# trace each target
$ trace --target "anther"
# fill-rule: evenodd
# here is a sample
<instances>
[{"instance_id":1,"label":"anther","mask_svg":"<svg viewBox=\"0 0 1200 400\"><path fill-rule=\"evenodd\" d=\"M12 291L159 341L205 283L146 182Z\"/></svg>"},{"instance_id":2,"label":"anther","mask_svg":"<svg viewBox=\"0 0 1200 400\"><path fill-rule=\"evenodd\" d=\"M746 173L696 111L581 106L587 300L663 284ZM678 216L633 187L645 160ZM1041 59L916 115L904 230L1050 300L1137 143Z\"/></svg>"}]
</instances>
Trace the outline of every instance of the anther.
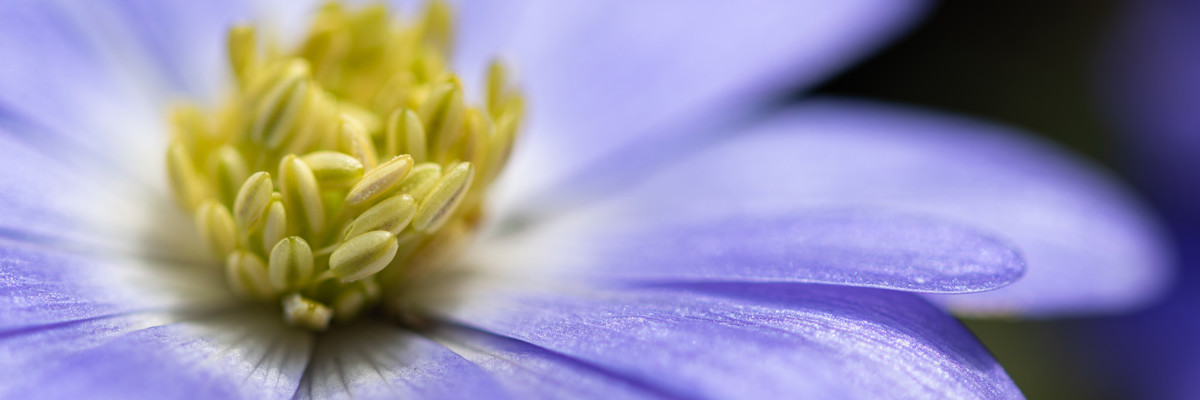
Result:
<instances>
[{"instance_id":1,"label":"anther","mask_svg":"<svg viewBox=\"0 0 1200 400\"><path fill-rule=\"evenodd\" d=\"M309 166L321 187L343 187L353 183L363 176L364 166L360 160L348 154L332 151L319 151L301 156L302 161Z\"/></svg>"},{"instance_id":2,"label":"anther","mask_svg":"<svg viewBox=\"0 0 1200 400\"><path fill-rule=\"evenodd\" d=\"M466 192L470 185L474 175L474 169L470 163L463 162L451 167L438 182L431 191L422 201L412 222L413 228L421 232L426 232L438 229L453 213L455 209L463 199Z\"/></svg>"},{"instance_id":3,"label":"anther","mask_svg":"<svg viewBox=\"0 0 1200 400\"><path fill-rule=\"evenodd\" d=\"M488 146L487 140L492 134L492 124L486 113L476 109L467 110L467 116L463 127L464 135L459 151L459 154L462 161L467 161L476 166L482 166L487 165L486 160L487 155L486 150ZM484 181L476 181L477 184Z\"/></svg>"},{"instance_id":4,"label":"anther","mask_svg":"<svg viewBox=\"0 0 1200 400\"><path fill-rule=\"evenodd\" d=\"M176 198L186 209L195 209L208 195L207 187L196 170L188 150L182 143L176 142L169 147L167 157L168 178Z\"/></svg>"},{"instance_id":5,"label":"anther","mask_svg":"<svg viewBox=\"0 0 1200 400\"><path fill-rule=\"evenodd\" d=\"M198 155L210 150L214 143L220 140L218 133L213 130L202 111L193 105L182 104L172 107L170 118L172 130L172 139L181 143L187 148L195 150Z\"/></svg>"},{"instance_id":6,"label":"anther","mask_svg":"<svg viewBox=\"0 0 1200 400\"><path fill-rule=\"evenodd\" d=\"M441 166L435 163L424 163L415 165L407 177L399 183L397 192L410 195L417 199L422 199L431 191L441 178L442 173Z\"/></svg>"},{"instance_id":7,"label":"anther","mask_svg":"<svg viewBox=\"0 0 1200 400\"><path fill-rule=\"evenodd\" d=\"M416 79L411 71L403 70L392 74L374 98L372 102L374 110L394 110L406 107L408 106L408 100L413 93ZM390 154L401 154L394 152Z\"/></svg>"},{"instance_id":8,"label":"anther","mask_svg":"<svg viewBox=\"0 0 1200 400\"><path fill-rule=\"evenodd\" d=\"M326 83L332 82L341 71L342 63L350 49L350 38L346 32L334 29L322 29L310 34L307 40L302 47L301 53L312 62L315 77L321 82Z\"/></svg>"},{"instance_id":9,"label":"anther","mask_svg":"<svg viewBox=\"0 0 1200 400\"><path fill-rule=\"evenodd\" d=\"M444 1L434 0L427 3L422 20L422 31L425 42L435 48L440 49L448 53L453 39L453 16L450 8Z\"/></svg>"},{"instance_id":10,"label":"anther","mask_svg":"<svg viewBox=\"0 0 1200 400\"><path fill-rule=\"evenodd\" d=\"M507 84L508 74L501 62L493 61L489 66L487 79L486 105L490 114L494 116L500 115L503 110L503 106L507 99Z\"/></svg>"},{"instance_id":11,"label":"anther","mask_svg":"<svg viewBox=\"0 0 1200 400\"><path fill-rule=\"evenodd\" d=\"M236 26L230 30L228 37L228 47L231 66L237 80L244 88L248 83L250 78L257 67L258 67L256 34L254 28L249 26Z\"/></svg>"},{"instance_id":12,"label":"anther","mask_svg":"<svg viewBox=\"0 0 1200 400\"><path fill-rule=\"evenodd\" d=\"M267 267L259 256L247 251L240 250L230 253L226 260L226 277L230 286L237 294L246 298L261 300L269 300L274 297L276 293L271 283Z\"/></svg>"},{"instance_id":13,"label":"anther","mask_svg":"<svg viewBox=\"0 0 1200 400\"><path fill-rule=\"evenodd\" d=\"M391 113L388 121L385 141L388 154L409 154L417 162L423 162L426 158L426 135L419 116L412 109L402 108Z\"/></svg>"},{"instance_id":14,"label":"anther","mask_svg":"<svg viewBox=\"0 0 1200 400\"><path fill-rule=\"evenodd\" d=\"M339 148L345 153L349 154L358 159L365 169L369 171L375 168L378 163L376 155L376 150L372 141L366 130L358 120L347 116L343 116L341 122L339 133Z\"/></svg>"},{"instance_id":15,"label":"anther","mask_svg":"<svg viewBox=\"0 0 1200 400\"><path fill-rule=\"evenodd\" d=\"M271 251L268 263L268 268L271 285L279 292L285 292L299 289L312 278L314 260L311 249L306 241L300 237L292 236L280 240Z\"/></svg>"},{"instance_id":16,"label":"anther","mask_svg":"<svg viewBox=\"0 0 1200 400\"><path fill-rule=\"evenodd\" d=\"M330 256L330 271L335 275L340 278L343 283L356 281L372 275L380 271L392 261L398 249L398 244L395 235L387 231L372 231L354 237L341 245Z\"/></svg>"},{"instance_id":17,"label":"anther","mask_svg":"<svg viewBox=\"0 0 1200 400\"><path fill-rule=\"evenodd\" d=\"M458 140L464 120L464 107L461 89L455 83L448 82L437 85L420 108L419 119L427 124L426 134L432 145L430 157L433 161L446 162L450 147Z\"/></svg>"},{"instance_id":18,"label":"anther","mask_svg":"<svg viewBox=\"0 0 1200 400\"><path fill-rule=\"evenodd\" d=\"M486 182L491 182L498 175L500 171L507 162L512 152L516 134L518 121L517 114L503 114L494 124L493 133L488 142L488 155L486 171L484 178Z\"/></svg>"},{"instance_id":19,"label":"anther","mask_svg":"<svg viewBox=\"0 0 1200 400\"><path fill-rule=\"evenodd\" d=\"M251 232L257 229L260 222L270 203L274 189L269 173L261 171L247 178L238 191L234 203L234 218L239 229L245 232Z\"/></svg>"},{"instance_id":20,"label":"anther","mask_svg":"<svg viewBox=\"0 0 1200 400\"><path fill-rule=\"evenodd\" d=\"M251 138L254 143L264 146L268 149L276 149L280 147L293 129L301 115L309 98L308 65L302 61L294 61L289 63L278 80L268 91L256 110L254 122L251 131Z\"/></svg>"},{"instance_id":21,"label":"anther","mask_svg":"<svg viewBox=\"0 0 1200 400\"><path fill-rule=\"evenodd\" d=\"M209 155L207 166L208 173L215 181L217 196L224 202L228 203L233 201L238 190L249 174L247 165L240 152L230 145L224 145Z\"/></svg>"},{"instance_id":22,"label":"anther","mask_svg":"<svg viewBox=\"0 0 1200 400\"><path fill-rule=\"evenodd\" d=\"M262 249L268 250L286 236L287 230L287 215L285 207L280 194L277 192L271 194L271 200L267 208L265 220L262 231Z\"/></svg>"},{"instance_id":23,"label":"anther","mask_svg":"<svg viewBox=\"0 0 1200 400\"><path fill-rule=\"evenodd\" d=\"M411 195L401 194L382 201L364 212L349 225L343 237L348 239L370 231L387 231L395 235L405 228L413 218L417 208L416 200Z\"/></svg>"},{"instance_id":24,"label":"anther","mask_svg":"<svg viewBox=\"0 0 1200 400\"><path fill-rule=\"evenodd\" d=\"M226 207L215 201L209 200L202 203L197 209L195 216L195 221L206 243L217 254L227 254L236 248L236 231L233 217Z\"/></svg>"},{"instance_id":25,"label":"anther","mask_svg":"<svg viewBox=\"0 0 1200 400\"><path fill-rule=\"evenodd\" d=\"M366 203L380 197L388 192L405 178L413 167L413 158L408 155L400 155L380 165L375 169L368 172L355 186L351 188L346 197L346 204L353 206Z\"/></svg>"},{"instance_id":26,"label":"anther","mask_svg":"<svg viewBox=\"0 0 1200 400\"><path fill-rule=\"evenodd\" d=\"M278 178L280 191L285 204L292 212L294 216L302 221L313 233L323 230L325 214L318 184L313 172L304 162L294 155L286 155L280 163Z\"/></svg>"}]
</instances>

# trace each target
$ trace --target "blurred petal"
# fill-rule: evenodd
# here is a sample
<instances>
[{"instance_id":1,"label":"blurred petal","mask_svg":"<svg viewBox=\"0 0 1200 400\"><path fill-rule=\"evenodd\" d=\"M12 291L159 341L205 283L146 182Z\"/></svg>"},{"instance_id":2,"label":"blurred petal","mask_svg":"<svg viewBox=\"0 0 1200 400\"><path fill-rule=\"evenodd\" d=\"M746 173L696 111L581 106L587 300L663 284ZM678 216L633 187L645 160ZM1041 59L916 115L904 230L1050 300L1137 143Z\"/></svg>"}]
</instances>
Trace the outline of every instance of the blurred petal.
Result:
<instances>
[{"instance_id":1,"label":"blurred petal","mask_svg":"<svg viewBox=\"0 0 1200 400\"><path fill-rule=\"evenodd\" d=\"M898 292L816 285L717 284L685 290L666 288L605 292L541 293L522 288L518 293L500 289L477 292L456 305L437 311L455 322L510 337L576 359L646 387L656 388L667 397L694 398L785 398L801 393L814 398L1021 398L1020 393L1001 368L967 330L950 317L916 296Z\"/></svg>"},{"instance_id":2,"label":"blurred petal","mask_svg":"<svg viewBox=\"0 0 1200 400\"><path fill-rule=\"evenodd\" d=\"M971 313L1020 313L1028 315L1113 311L1137 306L1157 297L1169 273L1169 255L1157 225L1131 197L1106 174L1052 146L1026 138L1023 134L970 121L909 110L851 102L823 101L804 104L641 182L621 201L642 208L648 216L713 220L735 216L784 216L813 207L872 208L923 214L990 232L1018 248L1027 264L1026 276L1014 284L992 292L936 298L956 310Z\"/></svg>"},{"instance_id":3,"label":"blurred petal","mask_svg":"<svg viewBox=\"0 0 1200 400\"><path fill-rule=\"evenodd\" d=\"M367 322L333 330L321 336L299 395L303 398L403 399L424 398L435 399L458 398L507 398L500 387L481 368L438 343L407 329L377 323Z\"/></svg>"},{"instance_id":4,"label":"blurred petal","mask_svg":"<svg viewBox=\"0 0 1200 400\"><path fill-rule=\"evenodd\" d=\"M710 219L690 217L681 220L670 218L670 212L649 212L643 208L636 213L602 212L583 218L570 218L517 237L487 244L490 265L509 263L536 270L528 272L538 275L566 274L594 279L642 282L798 282L870 287L933 293L963 293L995 289L1019 279L1025 267L1018 253L1006 244L968 228L933 219L893 213L858 210L814 210L763 217L735 217L718 212ZM525 246L531 249L542 249L538 257L519 257ZM634 204L663 207L668 204ZM496 256L517 253L510 258Z\"/></svg>"},{"instance_id":5,"label":"blurred petal","mask_svg":"<svg viewBox=\"0 0 1200 400\"><path fill-rule=\"evenodd\" d=\"M78 252L64 246L49 247L0 239L0 370L20 372L20 379L0 379L0 397L68 398L73 397L100 398L135 393L156 397L219 396L277 397L294 392L307 361L310 335L282 328L277 319L262 318L264 310L246 307L224 290L219 272L206 265L184 265L161 261Z\"/></svg>"},{"instance_id":6,"label":"blurred petal","mask_svg":"<svg viewBox=\"0 0 1200 400\"><path fill-rule=\"evenodd\" d=\"M1121 26L1114 46L1109 52L1108 73L1103 81L1109 91L1110 115L1123 124L1125 136L1123 152L1135 159L1139 180L1157 196L1156 200L1170 207L1172 212L1198 220L1200 213L1195 205L1200 199L1200 162L1195 155L1200 149L1200 115L1196 110L1200 100L1200 40L1200 24L1194 23L1200 16L1200 1L1146 0L1126 3L1121 14Z\"/></svg>"},{"instance_id":7,"label":"blurred petal","mask_svg":"<svg viewBox=\"0 0 1200 400\"><path fill-rule=\"evenodd\" d=\"M1143 312L1110 318L1080 320L1066 326L1064 342L1071 343L1073 352L1078 358L1077 363L1087 363L1089 375L1098 380L1103 379L1112 387L1124 390L1118 396L1163 399L1185 400L1200 398L1200 383L1195 377L1200 375L1200 347L1195 339L1200 336L1200 318L1196 318L1200 305L1200 275L1200 226L1189 223L1173 224L1181 253L1181 265L1186 266L1181 271L1177 286L1164 301Z\"/></svg>"},{"instance_id":8,"label":"blurred petal","mask_svg":"<svg viewBox=\"0 0 1200 400\"><path fill-rule=\"evenodd\" d=\"M0 332L0 365L9 371L20 371L20 379L7 379L0 383L0 396L8 398L127 398L132 395L138 398L286 398L295 392L308 360L312 339L311 334L285 327L277 320L263 318L263 309L252 312L225 312L208 316L195 316L179 321L181 315L143 314L82 321L17 332Z\"/></svg>"},{"instance_id":9,"label":"blurred petal","mask_svg":"<svg viewBox=\"0 0 1200 400\"><path fill-rule=\"evenodd\" d=\"M137 79L155 81L171 94L185 94L196 100L216 101L229 84L226 50L227 31L236 22L243 22L250 15L249 2L225 0L197 2L175 0L171 1L149 0L104 0L72 4L69 9L83 27L98 39L101 50L118 55L141 57L145 70L140 72ZM124 67L137 66L133 60L125 59L118 64Z\"/></svg>"},{"instance_id":10,"label":"blurred petal","mask_svg":"<svg viewBox=\"0 0 1200 400\"><path fill-rule=\"evenodd\" d=\"M0 302L0 331L28 330L41 326L46 326L146 312L194 311L225 307L238 302L224 288L220 271L208 265L192 265L139 257L130 257L83 251L71 247L18 242L0 239Z\"/></svg>"},{"instance_id":11,"label":"blurred petal","mask_svg":"<svg viewBox=\"0 0 1200 400\"><path fill-rule=\"evenodd\" d=\"M173 65L182 68L211 68L197 58L215 47L201 42L222 42L221 36L209 37L229 16L215 3L174 7L140 1L78 4L84 9L54 2L17 1L0 4L0 59L7 60L0 69L0 170L5 171L0 183L0 204L9 211L0 216L0 237L109 252L115 250L128 254L151 254L184 260L207 259L195 244L196 236L178 226L188 226L188 218L176 210L166 194L164 159L167 135L165 107L171 93L180 93L163 74L194 76L190 72L170 71Z\"/></svg>"},{"instance_id":12,"label":"blurred petal","mask_svg":"<svg viewBox=\"0 0 1200 400\"><path fill-rule=\"evenodd\" d=\"M219 31L227 25L235 8L211 2L174 6L142 1L91 2L64 4L53 2L17 1L0 4L0 59L6 60L0 70L0 128L51 155L65 148L90 157L89 161L116 168L133 180L155 184L163 181L162 169L144 167L161 164L162 150L166 145L165 111L171 100L186 94L194 97L214 94L224 89L221 78L226 70L218 64L220 54L216 52L224 40Z\"/></svg>"},{"instance_id":13,"label":"blurred petal","mask_svg":"<svg viewBox=\"0 0 1200 400\"><path fill-rule=\"evenodd\" d=\"M15 132L0 124L0 170L4 174L0 182L0 208L6 211L0 216L0 239L94 252L160 257L183 261L211 260L192 229L178 229L191 226L190 219L169 201L164 185L148 186L131 178L125 171L68 142L55 151L29 143L37 141L42 130L32 126L22 125Z\"/></svg>"},{"instance_id":14,"label":"blurred petal","mask_svg":"<svg viewBox=\"0 0 1200 400\"><path fill-rule=\"evenodd\" d=\"M118 65L109 64L107 57L65 11L48 2L6 2L0 6L0 59L6 60L0 71L0 128L7 128L6 135L18 135L53 153L57 141L87 149L93 153L111 156L121 139L130 139L139 129L129 132L116 128L146 123L151 117L149 105L137 96L139 90L128 90L133 83L119 79ZM38 132L15 131L14 125L21 126L36 125L45 127ZM136 141L126 145L137 146Z\"/></svg>"},{"instance_id":15,"label":"blurred petal","mask_svg":"<svg viewBox=\"0 0 1200 400\"><path fill-rule=\"evenodd\" d=\"M812 85L894 37L922 14L923 0L867 0L837 1L804 0L790 1L693 2L689 1L630 2L612 1L552 2L531 7L498 55L514 61L529 102L529 121L514 155L510 175L521 177L508 183L530 191L552 182L610 153L643 142L671 137L677 140L698 136L720 124L735 121L769 104L772 95Z\"/></svg>"}]
</instances>

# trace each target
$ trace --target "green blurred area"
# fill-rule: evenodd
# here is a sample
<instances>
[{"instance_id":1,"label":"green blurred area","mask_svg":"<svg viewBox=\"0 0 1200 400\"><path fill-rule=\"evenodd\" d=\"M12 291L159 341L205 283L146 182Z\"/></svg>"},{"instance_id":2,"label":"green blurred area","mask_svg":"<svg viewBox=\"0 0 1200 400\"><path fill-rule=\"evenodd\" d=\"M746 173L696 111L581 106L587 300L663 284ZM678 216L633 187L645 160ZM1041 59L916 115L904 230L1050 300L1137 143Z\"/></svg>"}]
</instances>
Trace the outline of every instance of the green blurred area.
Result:
<instances>
[{"instance_id":1,"label":"green blurred area","mask_svg":"<svg viewBox=\"0 0 1200 400\"><path fill-rule=\"evenodd\" d=\"M1137 398L1126 392L1123 383L1101 378L1104 372L1092 370L1092 365L1086 362L1079 352L1091 350L1100 351L1105 349L1087 349L1072 341L1080 334L1077 329L1072 332L1066 331L1074 321L1030 321L983 319L967 319L962 322L987 346L1028 399L1099 400Z\"/></svg>"},{"instance_id":2,"label":"green blurred area","mask_svg":"<svg viewBox=\"0 0 1200 400\"><path fill-rule=\"evenodd\" d=\"M863 97L961 114L1017 127L1065 146L1090 159L1115 168L1115 143L1102 109L1100 65L1105 43L1119 5L1116 1L1082 0L1037 1L1033 0L977 0L940 3L919 27L875 56L818 88L818 94ZM1104 351L1080 348L1064 330L1081 321L968 320L964 323L985 343L1029 399L1107 399L1126 398L1117 382L1100 379L1079 356L1081 351Z\"/></svg>"},{"instance_id":3,"label":"green blurred area","mask_svg":"<svg viewBox=\"0 0 1200 400\"><path fill-rule=\"evenodd\" d=\"M913 31L878 54L818 88L819 93L860 96L928 107L977 117L1020 127L1067 145L1088 156L1101 161L1111 161L1112 140L1100 113L1097 64L1116 4L1112 1L1060 0L1049 2L1030 0L976 0L938 3L931 14Z\"/></svg>"}]
</instances>

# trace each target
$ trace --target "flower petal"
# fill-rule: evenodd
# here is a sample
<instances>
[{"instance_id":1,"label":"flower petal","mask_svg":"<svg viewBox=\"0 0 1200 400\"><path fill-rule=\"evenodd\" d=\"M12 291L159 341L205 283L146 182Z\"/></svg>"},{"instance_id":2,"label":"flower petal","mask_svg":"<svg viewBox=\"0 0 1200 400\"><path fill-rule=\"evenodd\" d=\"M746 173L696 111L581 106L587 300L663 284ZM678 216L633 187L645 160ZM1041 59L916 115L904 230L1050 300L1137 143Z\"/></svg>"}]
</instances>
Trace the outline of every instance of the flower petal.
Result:
<instances>
[{"instance_id":1,"label":"flower petal","mask_svg":"<svg viewBox=\"0 0 1200 400\"><path fill-rule=\"evenodd\" d=\"M146 168L147 165L161 165L161 154L166 145L166 106L179 95L211 95L225 88L220 79L225 69L217 63L223 37L219 32L238 7L225 7L214 2L194 5L166 5L141 1L123 2L91 2L66 5L54 2L20 2L0 4L0 58L6 61L0 72L0 128L50 155L68 151L73 155L86 154L105 168L113 167L139 181L157 184L163 181L162 168Z\"/></svg>"},{"instance_id":2,"label":"flower petal","mask_svg":"<svg viewBox=\"0 0 1200 400\"><path fill-rule=\"evenodd\" d=\"M314 356L299 394L301 398L344 398L367 399L427 398L504 398L502 389L479 367L443 346L410 330L373 322L366 322L346 327L338 327L320 337Z\"/></svg>"},{"instance_id":3,"label":"flower petal","mask_svg":"<svg viewBox=\"0 0 1200 400\"><path fill-rule=\"evenodd\" d=\"M1156 200L1169 207L1171 212L1197 220L1200 216L1195 205L1200 198L1200 188L1193 183L1200 181L1200 164L1195 156L1200 147L1200 114L1196 114L1196 105L1200 103L1200 41L1200 26L1194 23L1200 15L1200 3L1189 1L1139 1L1129 3L1122 9L1119 35L1108 55L1109 78L1101 81L1108 86L1111 115L1124 125L1123 155L1130 156L1135 162L1139 180L1157 196Z\"/></svg>"},{"instance_id":4,"label":"flower petal","mask_svg":"<svg viewBox=\"0 0 1200 400\"><path fill-rule=\"evenodd\" d=\"M147 312L197 311L223 307L238 303L224 287L221 271L209 265L184 264L144 257L132 257L86 251L73 247L52 244L21 242L0 238L0 331L28 330L40 326L47 326Z\"/></svg>"},{"instance_id":5,"label":"flower petal","mask_svg":"<svg viewBox=\"0 0 1200 400\"><path fill-rule=\"evenodd\" d=\"M209 316L178 320L179 315L143 314L82 321L25 331L0 333L0 365L8 371L20 371L20 379L7 379L0 383L0 396L16 398L127 398L131 396L150 398L283 398L294 394L307 362L312 336L308 333L288 328L278 321L263 317L264 309L251 312L229 310Z\"/></svg>"},{"instance_id":6,"label":"flower petal","mask_svg":"<svg viewBox=\"0 0 1200 400\"><path fill-rule=\"evenodd\" d=\"M957 321L915 296L901 292L816 285L774 284L714 284L686 289L664 288L597 292L541 293L524 288L518 290L471 288L472 296L437 311L454 322L511 337L575 359L648 387L656 388L669 397L694 398L782 398L799 396L817 398L1021 398L1019 391L988 352Z\"/></svg>"},{"instance_id":7,"label":"flower petal","mask_svg":"<svg viewBox=\"0 0 1200 400\"><path fill-rule=\"evenodd\" d=\"M199 244L199 239L192 230L177 228L190 225L190 220L171 203L163 185L146 186L122 173L121 169L99 159L92 153L66 144L56 153L29 143L38 140L38 127L20 126L16 134L0 122L0 171L4 172L0 184L0 207L7 211L0 218L0 240L7 239L68 249L160 257L182 261L209 260L211 256Z\"/></svg>"},{"instance_id":8,"label":"flower petal","mask_svg":"<svg viewBox=\"0 0 1200 400\"><path fill-rule=\"evenodd\" d=\"M105 42L101 49L114 53L140 57L147 75L138 75L141 80L152 79L170 93L187 95L195 100L216 101L230 83L226 46L227 30L236 22L241 22L251 13L250 2L223 0L199 2L139 0L102 0L71 5L70 13L79 17L80 25ZM119 60L124 68L134 67L133 60Z\"/></svg>"},{"instance_id":9,"label":"flower petal","mask_svg":"<svg viewBox=\"0 0 1200 400\"><path fill-rule=\"evenodd\" d=\"M0 239L0 370L21 372L21 379L0 380L0 397L107 397L134 393L157 397L179 397L189 394L227 397L231 394L276 397L294 392L308 358L310 335L282 328L278 319L261 318L266 310L247 308L223 288L220 271L208 265L188 265L101 253L84 252L68 247Z\"/></svg>"},{"instance_id":10,"label":"flower petal","mask_svg":"<svg viewBox=\"0 0 1200 400\"><path fill-rule=\"evenodd\" d=\"M519 399L633 399L670 397L655 388L642 386L634 382L584 362L521 341L451 324L443 324L428 334L490 374L511 397Z\"/></svg>"},{"instance_id":11,"label":"flower petal","mask_svg":"<svg viewBox=\"0 0 1200 400\"><path fill-rule=\"evenodd\" d=\"M1158 225L1131 196L1101 171L1074 158L1063 151L1015 132L966 120L901 109L844 101L817 101L803 105L638 183L626 183L632 190L620 202L644 209L647 216L714 220L728 216L784 216L810 208L874 208L926 215L976 228L1013 244L1026 260L1027 274L1013 285L991 292L935 299L957 310L972 313L1019 313L1033 315L1120 310L1142 304L1158 296L1169 274L1169 254Z\"/></svg>"},{"instance_id":12,"label":"flower petal","mask_svg":"<svg viewBox=\"0 0 1200 400\"><path fill-rule=\"evenodd\" d=\"M931 293L965 293L994 289L1016 281L1025 272L1022 259L1010 246L972 229L924 217L866 210L816 210L778 215L767 218L732 216L718 212L711 218L674 219L663 213L639 209L635 213L602 212L583 218L566 219L564 223L510 240L487 244L488 264L508 263L518 265L538 275L564 274L587 280L601 279L622 282L803 282L880 288ZM519 257L526 247L541 249L537 257ZM515 254L508 258L497 254Z\"/></svg>"},{"instance_id":13,"label":"flower petal","mask_svg":"<svg viewBox=\"0 0 1200 400\"><path fill-rule=\"evenodd\" d=\"M699 136L716 125L733 121L769 104L770 96L801 86L810 86L870 51L911 24L923 10L924 1L855 0L838 2L802 0L798 1L687 2L632 2L611 1L557 2L529 7L501 55L515 62L530 104L528 124L514 155L510 175L521 178L508 183L530 190L552 182L616 150L665 137Z\"/></svg>"},{"instance_id":14,"label":"flower petal","mask_svg":"<svg viewBox=\"0 0 1200 400\"><path fill-rule=\"evenodd\" d=\"M66 11L48 2L7 2L0 6L0 57L6 60L5 67L0 70L0 122L10 127L15 122L54 127L46 131L72 132L62 136L75 139L83 146L97 147L107 139L90 133L98 132L97 127L113 127L116 118L136 120L149 117L145 104L130 100L129 82L118 80L120 74L82 28L74 22ZM114 128L112 139L129 138ZM48 132L41 132L38 138L48 142ZM93 125L93 130L80 130Z\"/></svg>"},{"instance_id":15,"label":"flower petal","mask_svg":"<svg viewBox=\"0 0 1200 400\"><path fill-rule=\"evenodd\" d=\"M1189 399L1200 398L1200 383L1195 378L1200 372L1200 346L1195 339L1200 336L1200 318L1196 318L1200 305L1200 281L1200 226L1190 223L1173 224L1175 236L1179 243L1182 270L1175 290L1165 299L1146 311L1109 318L1079 320L1065 326L1059 341L1071 344L1070 351L1073 363L1086 365L1090 380L1105 380L1110 388L1122 389L1121 396L1160 399Z\"/></svg>"}]
</instances>

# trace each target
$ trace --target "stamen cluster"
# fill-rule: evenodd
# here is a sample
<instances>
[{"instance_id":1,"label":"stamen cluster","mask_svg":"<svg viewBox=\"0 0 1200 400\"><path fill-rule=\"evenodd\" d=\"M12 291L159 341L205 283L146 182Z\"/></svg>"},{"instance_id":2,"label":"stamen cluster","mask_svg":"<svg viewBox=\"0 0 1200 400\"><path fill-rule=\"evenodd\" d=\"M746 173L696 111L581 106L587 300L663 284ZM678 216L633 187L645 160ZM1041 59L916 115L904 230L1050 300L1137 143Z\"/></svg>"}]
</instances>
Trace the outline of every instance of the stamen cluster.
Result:
<instances>
[{"instance_id":1,"label":"stamen cluster","mask_svg":"<svg viewBox=\"0 0 1200 400\"><path fill-rule=\"evenodd\" d=\"M395 23L382 4L351 11L334 2L321 8L301 45L287 53L272 45L262 46L253 27L236 27L230 31L228 46L237 89L219 109L209 112L192 105L177 106L172 113L173 134L167 157L168 174L175 198L194 216L197 229L214 253L224 261L228 283L241 298L281 304L287 322L316 330L325 330L331 319L346 322L378 302L383 294L402 292L424 272L441 263L469 239L483 217L482 201L487 189L508 160L523 110L522 97L507 84L504 69L497 63L490 68L484 107L466 106L461 82L446 66L452 39L450 8L433 1L411 25Z\"/></svg>"}]
</instances>

